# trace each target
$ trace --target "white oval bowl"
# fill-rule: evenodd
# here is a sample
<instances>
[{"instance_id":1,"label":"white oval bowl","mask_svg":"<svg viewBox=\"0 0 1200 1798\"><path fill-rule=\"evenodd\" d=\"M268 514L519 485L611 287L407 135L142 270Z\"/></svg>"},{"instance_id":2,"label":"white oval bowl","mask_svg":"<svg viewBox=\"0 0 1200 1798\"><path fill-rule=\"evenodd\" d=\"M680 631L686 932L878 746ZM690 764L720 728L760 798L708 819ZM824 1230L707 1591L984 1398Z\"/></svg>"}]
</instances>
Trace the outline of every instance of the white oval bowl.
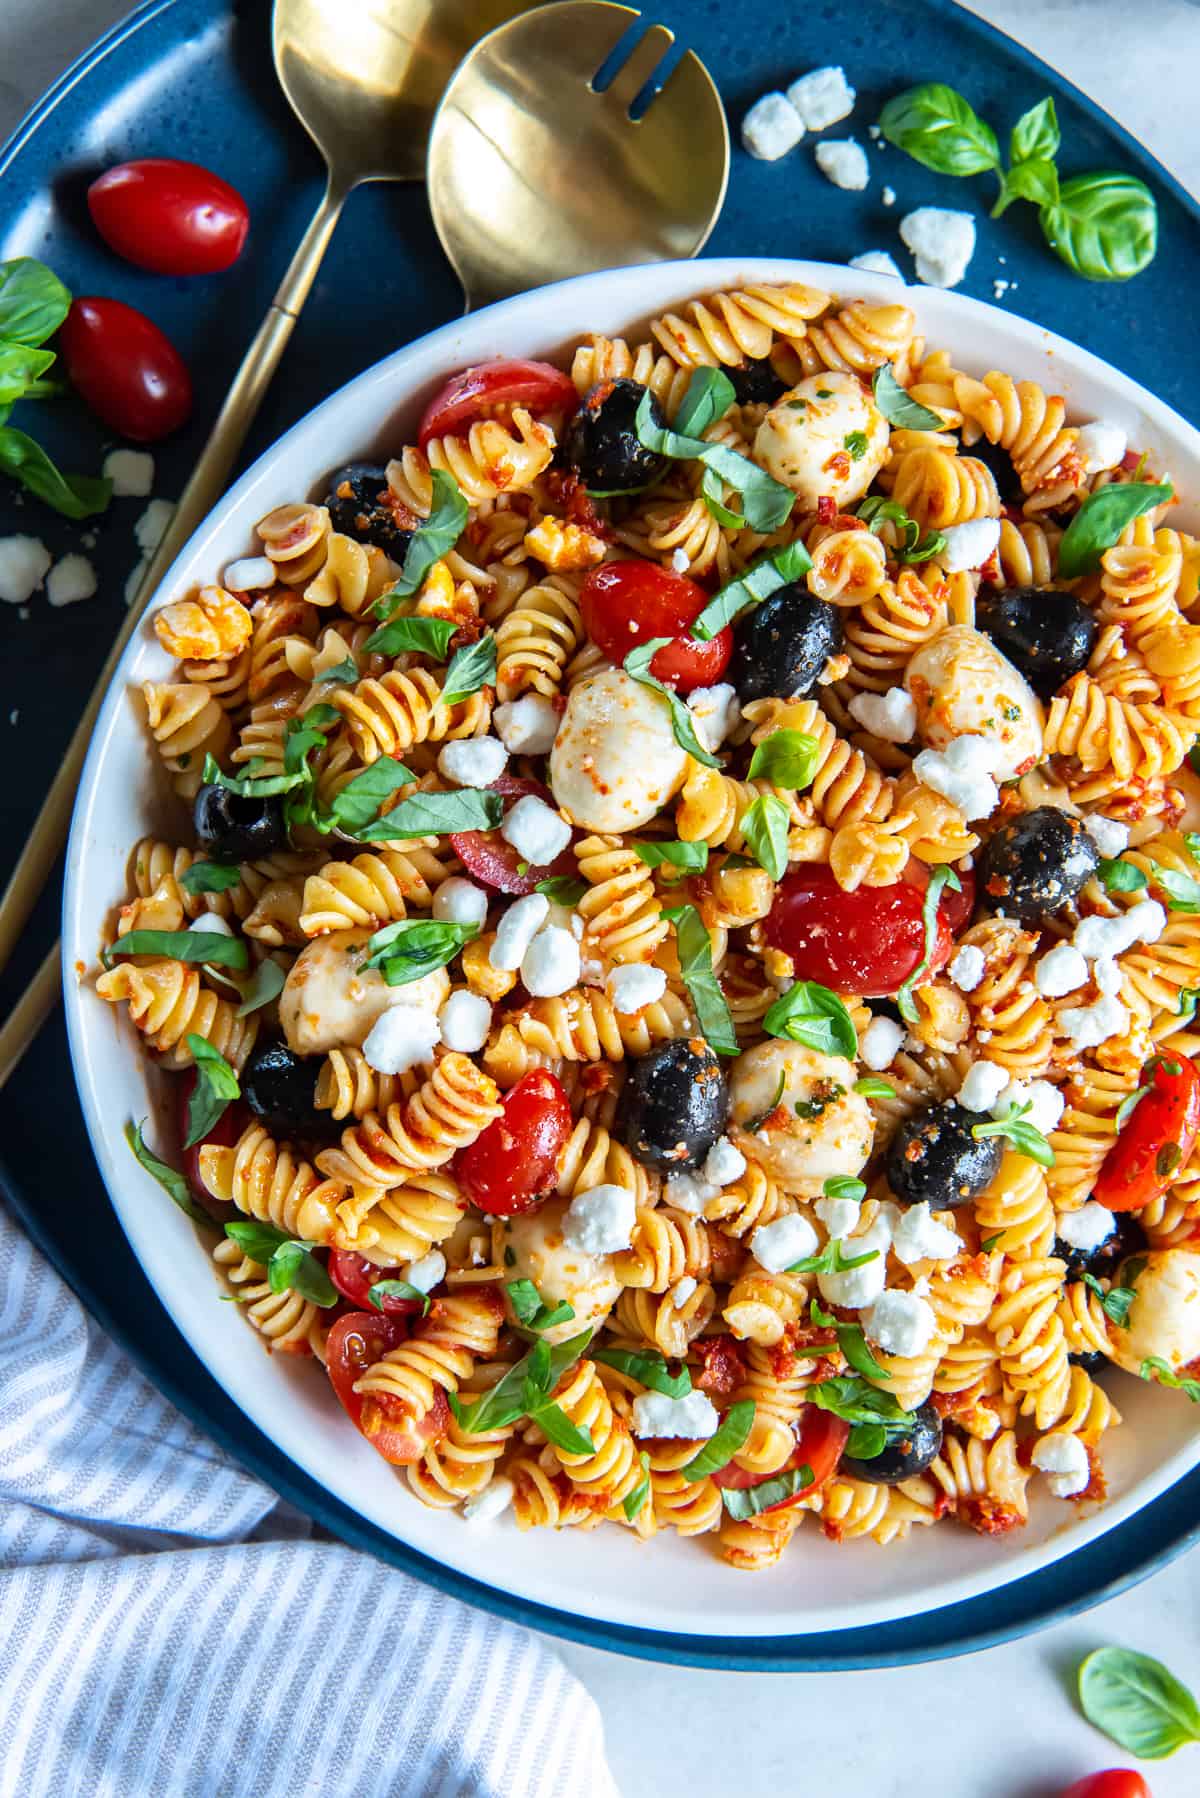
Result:
<instances>
[{"instance_id":1,"label":"white oval bowl","mask_svg":"<svg viewBox=\"0 0 1200 1798\"><path fill-rule=\"evenodd\" d=\"M890 1621L972 1598L1044 1567L1127 1519L1200 1462L1200 1442L1190 1405L1154 1387L1117 1375L1112 1385L1126 1422L1105 1441L1108 1504L1078 1509L1037 1494L1028 1528L993 1540L951 1526L919 1530L885 1552L870 1541L834 1547L813 1524L801 1530L779 1567L765 1578L746 1577L723 1564L708 1543L663 1534L645 1545L623 1530L519 1532L509 1517L489 1526L467 1526L453 1513L426 1509L354 1429L313 1364L268 1355L235 1306L218 1302L219 1283L194 1228L134 1161L121 1135L127 1120L153 1114L174 1126L164 1080L142 1053L122 1009L101 1002L91 985L105 920L127 893L127 867L133 843L152 829L188 841L189 822L168 787L131 691L145 678L164 678L170 663L147 626L130 643L102 708L75 806L64 897L63 949L65 999L73 1064L94 1152L119 1219L152 1284L194 1351L248 1417L311 1477L383 1531L483 1584L568 1614L686 1636L768 1637ZM216 577L227 562L251 551L253 523L276 505L320 493L329 470L373 450L392 454L411 437L421 406L448 372L497 355L549 356L591 330L614 335L695 295L760 282L800 281L845 295L911 303L926 341L951 350L956 365L978 375L996 367L1065 395L1072 418L1115 418L1187 496L1200 492L1200 435L1168 407L1097 357L1044 329L970 298L818 262L723 258L604 272L557 284L451 324L380 361L316 408L257 461L193 536L162 585L163 600Z\"/></svg>"}]
</instances>

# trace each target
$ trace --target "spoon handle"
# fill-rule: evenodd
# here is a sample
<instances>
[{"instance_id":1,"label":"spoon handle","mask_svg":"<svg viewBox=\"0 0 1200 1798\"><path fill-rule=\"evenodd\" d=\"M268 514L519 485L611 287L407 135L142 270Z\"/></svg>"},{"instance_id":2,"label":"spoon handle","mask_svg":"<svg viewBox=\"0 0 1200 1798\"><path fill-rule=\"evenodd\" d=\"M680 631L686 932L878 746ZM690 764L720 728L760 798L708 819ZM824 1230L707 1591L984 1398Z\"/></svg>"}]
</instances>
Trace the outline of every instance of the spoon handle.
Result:
<instances>
[{"instance_id":1,"label":"spoon handle","mask_svg":"<svg viewBox=\"0 0 1200 1798\"><path fill-rule=\"evenodd\" d=\"M0 971L5 967L64 843L86 753L98 713L120 657L176 556L219 498L311 288L348 191L331 172L322 201L296 251L264 319L241 364L168 527L152 557L0 902ZM45 1004L32 1015L21 1014L28 1027L22 1047L35 1035L49 1008Z\"/></svg>"}]
</instances>

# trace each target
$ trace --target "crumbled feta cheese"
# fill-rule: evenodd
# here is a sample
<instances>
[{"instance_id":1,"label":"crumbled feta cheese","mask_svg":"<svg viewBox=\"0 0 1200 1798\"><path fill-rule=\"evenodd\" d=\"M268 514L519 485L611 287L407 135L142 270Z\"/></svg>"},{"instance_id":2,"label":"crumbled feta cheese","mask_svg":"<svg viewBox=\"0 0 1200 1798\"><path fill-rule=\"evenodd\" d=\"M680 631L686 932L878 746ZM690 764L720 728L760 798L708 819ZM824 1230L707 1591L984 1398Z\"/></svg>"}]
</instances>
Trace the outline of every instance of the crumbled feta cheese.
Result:
<instances>
[{"instance_id":1,"label":"crumbled feta cheese","mask_svg":"<svg viewBox=\"0 0 1200 1798\"><path fill-rule=\"evenodd\" d=\"M1041 1438L1033 1449L1032 1462L1034 1467L1048 1475L1048 1488L1053 1496L1064 1499L1075 1496L1085 1490L1091 1478L1089 1457L1085 1446L1078 1437L1063 1431L1055 1431Z\"/></svg>"},{"instance_id":2,"label":"crumbled feta cheese","mask_svg":"<svg viewBox=\"0 0 1200 1798\"><path fill-rule=\"evenodd\" d=\"M903 1357L917 1356L928 1346L936 1328L936 1316L928 1301L910 1292L886 1289L861 1316L867 1335L887 1353Z\"/></svg>"},{"instance_id":3,"label":"crumbled feta cheese","mask_svg":"<svg viewBox=\"0 0 1200 1798\"><path fill-rule=\"evenodd\" d=\"M815 147L815 159L820 170L834 186L846 191L862 191L867 187L869 179L869 167L866 153L854 139L826 140Z\"/></svg>"},{"instance_id":4,"label":"crumbled feta cheese","mask_svg":"<svg viewBox=\"0 0 1200 1798\"><path fill-rule=\"evenodd\" d=\"M668 1297L673 1308L680 1309L686 1305L697 1289L697 1280L692 1276L688 1275L680 1279L670 1291Z\"/></svg>"},{"instance_id":5,"label":"crumbled feta cheese","mask_svg":"<svg viewBox=\"0 0 1200 1798\"><path fill-rule=\"evenodd\" d=\"M1057 1127L1065 1107L1065 1100L1061 1092L1048 1081L1040 1079L1027 1083L1012 1078L993 1106L993 1116L1006 1116L1010 1108L1030 1106L1023 1120L1047 1137Z\"/></svg>"},{"instance_id":6,"label":"crumbled feta cheese","mask_svg":"<svg viewBox=\"0 0 1200 1798\"><path fill-rule=\"evenodd\" d=\"M896 191L889 185L885 185L881 191L881 202L886 207L892 207L896 202Z\"/></svg>"},{"instance_id":7,"label":"crumbled feta cheese","mask_svg":"<svg viewBox=\"0 0 1200 1798\"><path fill-rule=\"evenodd\" d=\"M146 558L150 557L161 541L170 523L175 510L174 502L154 498L144 510L135 525L134 532L138 547Z\"/></svg>"},{"instance_id":8,"label":"crumbled feta cheese","mask_svg":"<svg viewBox=\"0 0 1200 1798\"><path fill-rule=\"evenodd\" d=\"M698 735L710 752L715 752L741 719L741 708L735 688L726 682L714 686L695 689L688 698L687 705L696 723Z\"/></svg>"},{"instance_id":9,"label":"crumbled feta cheese","mask_svg":"<svg viewBox=\"0 0 1200 1798\"><path fill-rule=\"evenodd\" d=\"M493 737L486 736L452 741L443 745L438 756L438 769L445 777L461 786L487 788L503 773L508 761L508 752L503 743Z\"/></svg>"},{"instance_id":10,"label":"crumbled feta cheese","mask_svg":"<svg viewBox=\"0 0 1200 1798\"><path fill-rule=\"evenodd\" d=\"M579 1253L603 1255L629 1249L636 1216L636 1205L633 1193L616 1184L603 1184L574 1196L562 1221L562 1237L567 1246Z\"/></svg>"},{"instance_id":11,"label":"crumbled feta cheese","mask_svg":"<svg viewBox=\"0 0 1200 1798\"><path fill-rule=\"evenodd\" d=\"M807 1219L798 1213L788 1213L768 1224L759 1226L750 1238L750 1249L756 1260L770 1272L781 1272L797 1262L815 1254L818 1248L818 1239L815 1231Z\"/></svg>"},{"instance_id":12,"label":"crumbled feta cheese","mask_svg":"<svg viewBox=\"0 0 1200 1798\"><path fill-rule=\"evenodd\" d=\"M973 1065L962 1082L957 1096L960 1104L969 1110L989 1113L1008 1083L1010 1077L1007 1070L986 1060L981 1060Z\"/></svg>"},{"instance_id":13,"label":"crumbled feta cheese","mask_svg":"<svg viewBox=\"0 0 1200 1798\"><path fill-rule=\"evenodd\" d=\"M1110 957L1100 957L1093 966L1093 977L1100 992L1107 997L1116 997L1120 993L1122 985L1122 975L1118 964Z\"/></svg>"},{"instance_id":14,"label":"crumbled feta cheese","mask_svg":"<svg viewBox=\"0 0 1200 1798\"><path fill-rule=\"evenodd\" d=\"M1115 1214L1094 1200L1087 1200L1078 1210L1058 1214L1056 1220L1056 1235L1069 1246L1087 1252L1096 1249L1112 1235L1117 1226Z\"/></svg>"},{"instance_id":15,"label":"crumbled feta cheese","mask_svg":"<svg viewBox=\"0 0 1200 1798\"><path fill-rule=\"evenodd\" d=\"M954 1230L933 1218L930 1205L927 1200L910 1206L902 1213L893 1233L893 1248L899 1260L907 1266L922 1260L949 1260L961 1252L963 1243Z\"/></svg>"},{"instance_id":16,"label":"crumbled feta cheese","mask_svg":"<svg viewBox=\"0 0 1200 1798\"><path fill-rule=\"evenodd\" d=\"M1090 1006L1066 1008L1058 1014L1058 1023L1063 1033L1078 1051L1094 1048L1124 1033L1130 1022L1130 1015L1126 1007L1112 995L1105 994Z\"/></svg>"},{"instance_id":17,"label":"crumbled feta cheese","mask_svg":"<svg viewBox=\"0 0 1200 1798\"><path fill-rule=\"evenodd\" d=\"M993 280L993 297L998 300L1002 299L1008 290L1011 284L1006 278L998 277Z\"/></svg>"},{"instance_id":18,"label":"crumbled feta cheese","mask_svg":"<svg viewBox=\"0 0 1200 1798\"><path fill-rule=\"evenodd\" d=\"M882 694L865 692L857 694L850 700L848 708L851 716L873 735L890 742L908 744L916 733L916 707L912 696L902 687L894 687Z\"/></svg>"},{"instance_id":19,"label":"crumbled feta cheese","mask_svg":"<svg viewBox=\"0 0 1200 1798\"><path fill-rule=\"evenodd\" d=\"M931 207L922 207L906 215L901 221L899 229L902 240L914 256L918 281L928 285L944 288L954 287L961 281L975 250L976 236L974 217L967 212Z\"/></svg>"},{"instance_id":20,"label":"crumbled feta cheese","mask_svg":"<svg viewBox=\"0 0 1200 1798\"><path fill-rule=\"evenodd\" d=\"M1129 826L1100 814L1092 814L1082 820L1085 829L1104 858L1115 859L1128 847L1130 836Z\"/></svg>"},{"instance_id":21,"label":"crumbled feta cheese","mask_svg":"<svg viewBox=\"0 0 1200 1798\"><path fill-rule=\"evenodd\" d=\"M718 1187L726 1187L743 1175L747 1166L746 1157L725 1135L716 1141L708 1152L703 1167L704 1180Z\"/></svg>"},{"instance_id":22,"label":"crumbled feta cheese","mask_svg":"<svg viewBox=\"0 0 1200 1798\"><path fill-rule=\"evenodd\" d=\"M661 999L666 989L666 974L662 969L647 964L635 963L615 967L608 974L606 988L615 1010L621 1014L632 1014Z\"/></svg>"},{"instance_id":23,"label":"crumbled feta cheese","mask_svg":"<svg viewBox=\"0 0 1200 1798\"><path fill-rule=\"evenodd\" d=\"M788 153L805 135L805 127L796 110L782 93L775 91L764 95L752 106L743 119L741 130L743 146L756 159L774 161Z\"/></svg>"},{"instance_id":24,"label":"crumbled feta cheese","mask_svg":"<svg viewBox=\"0 0 1200 1798\"><path fill-rule=\"evenodd\" d=\"M860 1040L859 1057L871 1071L881 1072L890 1066L901 1046L905 1034L901 1026L888 1016L878 1016L873 1018Z\"/></svg>"},{"instance_id":25,"label":"crumbled feta cheese","mask_svg":"<svg viewBox=\"0 0 1200 1798\"><path fill-rule=\"evenodd\" d=\"M535 795L527 795L517 800L499 826L501 835L533 867L543 867L553 862L567 847L571 840L571 827L558 813Z\"/></svg>"},{"instance_id":26,"label":"crumbled feta cheese","mask_svg":"<svg viewBox=\"0 0 1200 1798\"><path fill-rule=\"evenodd\" d=\"M512 754L537 755L549 753L558 730L560 714L552 701L541 694L527 694L517 700L497 706L493 714L493 724L506 749Z\"/></svg>"},{"instance_id":27,"label":"crumbled feta cheese","mask_svg":"<svg viewBox=\"0 0 1200 1798\"><path fill-rule=\"evenodd\" d=\"M274 584L276 576L275 565L265 556L239 558L225 567L221 579L222 586L228 591L238 593L268 588Z\"/></svg>"},{"instance_id":28,"label":"crumbled feta cheese","mask_svg":"<svg viewBox=\"0 0 1200 1798\"><path fill-rule=\"evenodd\" d=\"M433 1249L424 1256L402 1268L402 1276L407 1283L424 1293L429 1293L444 1279L447 1267L446 1258L440 1250Z\"/></svg>"},{"instance_id":29,"label":"crumbled feta cheese","mask_svg":"<svg viewBox=\"0 0 1200 1798\"><path fill-rule=\"evenodd\" d=\"M970 993L977 989L985 976L986 960L983 952L977 945L964 945L957 950L946 971L950 980L961 992Z\"/></svg>"},{"instance_id":30,"label":"crumbled feta cheese","mask_svg":"<svg viewBox=\"0 0 1200 1798\"><path fill-rule=\"evenodd\" d=\"M0 600L23 606L41 585L51 566L52 558L42 541L23 535L12 535L0 539Z\"/></svg>"},{"instance_id":31,"label":"crumbled feta cheese","mask_svg":"<svg viewBox=\"0 0 1200 1798\"><path fill-rule=\"evenodd\" d=\"M468 1523L477 1524L491 1522L509 1508L514 1496L513 1482L504 1475L494 1477L480 1492L463 1502L461 1514Z\"/></svg>"},{"instance_id":32,"label":"crumbled feta cheese","mask_svg":"<svg viewBox=\"0 0 1200 1798\"><path fill-rule=\"evenodd\" d=\"M1098 958L1111 959L1123 953L1137 942L1152 943L1158 939L1166 925L1167 915L1162 905L1155 900L1143 900L1115 918L1088 916L1076 926L1072 939L1073 946L1090 961Z\"/></svg>"},{"instance_id":33,"label":"crumbled feta cheese","mask_svg":"<svg viewBox=\"0 0 1200 1798\"><path fill-rule=\"evenodd\" d=\"M1002 747L982 737L963 735L951 742L944 752L928 749L921 751L914 759L912 766L918 781L947 798L971 821L987 817L998 803L999 791L992 775L1003 752Z\"/></svg>"},{"instance_id":34,"label":"crumbled feta cheese","mask_svg":"<svg viewBox=\"0 0 1200 1798\"><path fill-rule=\"evenodd\" d=\"M657 1392L646 1392L635 1398L631 1407L633 1434L642 1439L667 1438L706 1440L716 1433L720 1418L709 1396L697 1388L676 1399Z\"/></svg>"},{"instance_id":35,"label":"crumbled feta cheese","mask_svg":"<svg viewBox=\"0 0 1200 1798\"><path fill-rule=\"evenodd\" d=\"M842 1240L843 1253L846 1260L869 1255L873 1258L841 1273L819 1273L818 1278L819 1291L827 1303L854 1309L873 1303L884 1289L886 1281L887 1253L899 1214L898 1207L883 1206L867 1231Z\"/></svg>"},{"instance_id":36,"label":"crumbled feta cheese","mask_svg":"<svg viewBox=\"0 0 1200 1798\"><path fill-rule=\"evenodd\" d=\"M1034 970L1034 979L1038 992L1045 998L1058 998L1076 990L1088 981L1088 964L1078 949L1070 944L1064 942L1058 944L1038 961Z\"/></svg>"},{"instance_id":37,"label":"crumbled feta cheese","mask_svg":"<svg viewBox=\"0 0 1200 1798\"><path fill-rule=\"evenodd\" d=\"M549 902L544 895L535 893L516 900L502 915L497 926L495 940L489 952L491 966L502 971L517 971L533 938L545 922L549 911Z\"/></svg>"},{"instance_id":38,"label":"crumbled feta cheese","mask_svg":"<svg viewBox=\"0 0 1200 1798\"><path fill-rule=\"evenodd\" d=\"M433 893L432 914L434 920L482 926L487 916L488 896L484 889L464 877L452 876L439 884Z\"/></svg>"},{"instance_id":39,"label":"crumbled feta cheese","mask_svg":"<svg viewBox=\"0 0 1200 1798\"><path fill-rule=\"evenodd\" d=\"M363 1054L369 1065L378 1072L395 1075L432 1062L440 1033L438 1016L420 1007L401 1003L391 1006L383 1012L372 1027L363 1044Z\"/></svg>"},{"instance_id":40,"label":"crumbled feta cheese","mask_svg":"<svg viewBox=\"0 0 1200 1798\"><path fill-rule=\"evenodd\" d=\"M893 259L887 252L879 250L870 250L851 258L849 266L866 272L877 273L890 276L900 280L904 278L902 272ZM892 191L885 188L884 193Z\"/></svg>"},{"instance_id":41,"label":"crumbled feta cheese","mask_svg":"<svg viewBox=\"0 0 1200 1798\"><path fill-rule=\"evenodd\" d=\"M792 82L786 90L787 98L809 131L821 131L847 117L855 107L856 95L840 66L827 66L810 71Z\"/></svg>"},{"instance_id":42,"label":"crumbled feta cheese","mask_svg":"<svg viewBox=\"0 0 1200 1798\"><path fill-rule=\"evenodd\" d=\"M113 497L147 497L152 493L155 471L155 459L151 453L122 448L109 452L102 463L102 475L112 483Z\"/></svg>"},{"instance_id":43,"label":"crumbled feta cheese","mask_svg":"<svg viewBox=\"0 0 1200 1798\"><path fill-rule=\"evenodd\" d=\"M554 925L549 925L533 937L521 961L521 978L527 990L535 997L554 997L566 992L578 984L581 970L581 960L578 942L571 931Z\"/></svg>"},{"instance_id":44,"label":"crumbled feta cheese","mask_svg":"<svg viewBox=\"0 0 1200 1798\"><path fill-rule=\"evenodd\" d=\"M468 1054L480 1050L486 1043L491 1026L493 1010L491 1002L481 995L460 989L449 996L438 1013L442 1041L452 1050Z\"/></svg>"},{"instance_id":45,"label":"crumbled feta cheese","mask_svg":"<svg viewBox=\"0 0 1200 1798\"><path fill-rule=\"evenodd\" d=\"M840 1238L852 1231L859 1218L861 1210L860 1202L854 1199L823 1196L815 1201L813 1208L815 1213L824 1226L830 1238Z\"/></svg>"},{"instance_id":46,"label":"crumbled feta cheese","mask_svg":"<svg viewBox=\"0 0 1200 1798\"><path fill-rule=\"evenodd\" d=\"M943 532L945 547L936 558L946 573L980 569L999 547L1000 521L994 518L979 518L960 524L946 527Z\"/></svg>"},{"instance_id":47,"label":"crumbled feta cheese","mask_svg":"<svg viewBox=\"0 0 1200 1798\"><path fill-rule=\"evenodd\" d=\"M689 1215L700 1215L707 1203L719 1193L720 1189L716 1184L699 1179L691 1173L680 1173L669 1176L666 1182L665 1195L668 1205Z\"/></svg>"},{"instance_id":48,"label":"crumbled feta cheese","mask_svg":"<svg viewBox=\"0 0 1200 1798\"><path fill-rule=\"evenodd\" d=\"M1090 474L1115 468L1122 462L1128 447L1128 437L1123 427L1113 421L1102 418L1085 425L1080 429L1076 445L1077 452L1083 458L1084 472Z\"/></svg>"},{"instance_id":49,"label":"crumbled feta cheese","mask_svg":"<svg viewBox=\"0 0 1200 1798\"><path fill-rule=\"evenodd\" d=\"M46 579L47 597L51 606L60 607L90 598L97 592L98 581L95 568L88 558L80 554L69 554L54 565Z\"/></svg>"}]
</instances>

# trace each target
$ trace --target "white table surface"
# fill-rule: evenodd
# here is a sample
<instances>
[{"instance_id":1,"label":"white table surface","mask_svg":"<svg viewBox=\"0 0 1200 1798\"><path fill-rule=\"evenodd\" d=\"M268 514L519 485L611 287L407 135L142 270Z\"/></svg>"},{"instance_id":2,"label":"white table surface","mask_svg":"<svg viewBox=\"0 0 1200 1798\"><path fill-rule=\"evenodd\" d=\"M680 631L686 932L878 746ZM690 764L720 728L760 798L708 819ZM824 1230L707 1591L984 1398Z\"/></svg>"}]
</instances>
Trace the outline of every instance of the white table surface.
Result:
<instances>
[{"instance_id":1,"label":"white table surface","mask_svg":"<svg viewBox=\"0 0 1200 1798\"><path fill-rule=\"evenodd\" d=\"M1155 1653L1200 1691L1200 1556L1193 1554L1086 1617L1015 1644L962 1659L905 1669L834 1676L709 1673L650 1664L565 1644L561 1652L596 1696L606 1719L610 1760L626 1798L673 1793L767 1798L804 1792L818 1798L910 1798L918 1790L956 1798L1045 1798L1089 1770L1131 1763L1080 1719L1070 1700L1074 1667L1091 1648L1110 1641ZM1200 194L1200 125L1196 73L1200 63L1200 8L1189 0L976 0L973 10L1030 47L1129 127L1190 190ZM126 10L125 0L0 0L0 140L67 62ZM1199 1746L1147 1771L1155 1798L1195 1798L1200 1791ZM880 1552L863 1543L842 1553ZM1194 313L1194 294L1180 317Z\"/></svg>"}]
</instances>

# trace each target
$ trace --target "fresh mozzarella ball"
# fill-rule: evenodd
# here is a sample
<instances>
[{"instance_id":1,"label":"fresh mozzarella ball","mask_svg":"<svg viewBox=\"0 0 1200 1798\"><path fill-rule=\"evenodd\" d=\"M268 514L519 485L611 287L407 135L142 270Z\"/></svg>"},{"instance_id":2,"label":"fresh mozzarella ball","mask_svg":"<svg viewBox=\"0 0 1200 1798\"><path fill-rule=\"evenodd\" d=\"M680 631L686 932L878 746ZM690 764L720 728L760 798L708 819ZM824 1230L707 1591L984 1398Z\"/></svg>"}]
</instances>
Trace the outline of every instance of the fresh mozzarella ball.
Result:
<instances>
[{"instance_id":1,"label":"fresh mozzarella ball","mask_svg":"<svg viewBox=\"0 0 1200 1798\"><path fill-rule=\"evenodd\" d=\"M581 827L610 834L647 824L683 784L688 757L673 736L669 704L662 695L635 681L623 669L607 668L572 689L550 758L550 780L556 803Z\"/></svg>"},{"instance_id":2,"label":"fresh mozzarella ball","mask_svg":"<svg viewBox=\"0 0 1200 1798\"><path fill-rule=\"evenodd\" d=\"M755 438L754 459L775 478L798 493L802 510L815 510L820 497L832 497L839 509L864 496L887 456L889 425L854 374L829 372L806 378L774 404L763 419Z\"/></svg>"},{"instance_id":3,"label":"fresh mozzarella ball","mask_svg":"<svg viewBox=\"0 0 1200 1798\"><path fill-rule=\"evenodd\" d=\"M397 1005L416 1007L435 1014L451 988L445 969L436 970L416 981L400 987L389 987L378 970L361 968L369 931L353 930L328 933L309 944L299 955L287 977L279 1002L280 1021L288 1044L297 1054L313 1056L347 1044L361 1047L377 1019L386 1010Z\"/></svg>"},{"instance_id":4,"label":"fresh mozzarella ball","mask_svg":"<svg viewBox=\"0 0 1200 1798\"><path fill-rule=\"evenodd\" d=\"M966 625L949 626L910 659L904 680L916 704L918 733L922 741L939 752L963 736L982 737L996 746L998 753L993 773L1003 783L1027 772L1041 759L1043 751L1043 714L1041 704L1024 678L984 635Z\"/></svg>"},{"instance_id":5,"label":"fresh mozzarella ball","mask_svg":"<svg viewBox=\"0 0 1200 1798\"><path fill-rule=\"evenodd\" d=\"M739 1127L765 1113L776 1098L788 1115L786 1124L741 1140L751 1142L753 1155L769 1174L810 1197L820 1193L824 1180L835 1175L856 1176L869 1157L875 1125L867 1099L852 1090L858 1074L854 1064L846 1059L824 1055L800 1045L774 1038L747 1051L733 1064L730 1085L733 1123ZM813 1116L796 1115L797 1103L803 1112L812 1108Z\"/></svg>"},{"instance_id":6,"label":"fresh mozzarella ball","mask_svg":"<svg viewBox=\"0 0 1200 1798\"><path fill-rule=\"evenodd\" d=\"M1200 1254L1185 1248L1152 1251L1133 1280L1134 1296L1124 1326L1109 1323L1113 1359L1127 1371L1137 1374L1148 1357L1160 1358L1176 1373L1200 1356Z\"/></svg>"},{"instance_id":7,"label":"fresh mozzarella ball","mask_svg":"<svg viewBox=\"0 0 1200 1798\"><path fill-rule=\"evenodd\" d=\"M599 1325L614 1305L621 1288L610 1254L593 1254L568 1246L562 1230L569 1200L555 1197L529 1212L493 1222L493 1259L506 1268L505 1281L531 1280L549 1307L565 1299L574 1308L574 1317L541 1333L543 1339L553 1344Z\"/></svg>"}]
</instances>

